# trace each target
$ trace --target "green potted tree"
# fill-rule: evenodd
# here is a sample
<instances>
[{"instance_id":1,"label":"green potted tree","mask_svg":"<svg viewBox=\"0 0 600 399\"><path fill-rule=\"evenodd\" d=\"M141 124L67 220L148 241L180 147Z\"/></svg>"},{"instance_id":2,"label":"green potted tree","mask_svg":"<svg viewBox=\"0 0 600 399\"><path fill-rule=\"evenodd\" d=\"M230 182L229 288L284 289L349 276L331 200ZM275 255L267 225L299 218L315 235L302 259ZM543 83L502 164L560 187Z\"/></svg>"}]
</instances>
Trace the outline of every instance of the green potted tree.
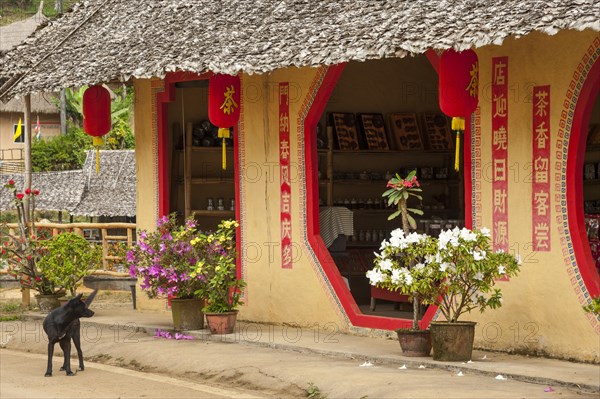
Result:
<instances>
[{"instance_id":1,"label":"green potted tree","mask_svg":"<svg viewBox=\"0 0 600 399\"><path fill-rule=\"evenodd\" d=\"M413 305L413 319L412 328L396 330L403 353L407 356L428 356L431 351L431 340L429 331L420 329L418 322L421 316L421 304L431 302L431 296L435 294L435 286L429 279L429 275L425 275L426 270L421 267L428 250L431 245L429 238L425 236L410 234L410 229L416 229L416 222L412 215L423 215L420 209L408 207L408 200L412 197L422 201L420 184L416 175L416 170L412 170L404 179L397 173L387 182L387 189L382 195L387 201L388 206L394 206L398 209L389 216L387 220L392 220L400 216L402 228L393 231L390 241L384 240L381 247L382 252L375 262L375 268L366 275L370 278L371 285L408 295ZM381 275L385 277L383 281L379 281Z\"/></svg>"},{"instance_id":2,"label":"green potted tree","mask_svg":"<svg viewBox=\"0 0 600 399\"><path fill-rule=\"evenodd\" d=\"M405 356L429 356L432 347L430 331L421 329L419 324L421 304L433 304L439 294L438 285L433 272L427 262L436 251L434 239L428 235L413 233L406 235L402 229L397 229L391 232L391 238L382 242L381 251L376 258L374 268L366 273L371 285L408 295L414 305L412 328L396 330L402 351Z\"/></svg>"},{"instance_id":3,"label":"green potted tree","mask_svg":"<svg viewBox=\"0 0 600 399\"><path fill-rule=\"evenodd\" d=\"M429 259L433 277L439 284L439 295L434 302L446 320L431 323L433 354L434 360L453 361L471 361L475 322L459 321L460 316L477 308L482 312L489 308L494 309L502 306L502 294L500 289L493 288L498 280L515 276L519 272L520 258L504 252L493 252L490 243L490 230L485 228L478 231L456 228L452 230L442 231L436 241L437 253Z\"/></svg>"},{"instance_id":4,"label":"green potted tree","mask_svg":"<svg viewBox=\"0 0 600 399\"><path fill-rule=\"evenodd\" d=\"M207 302L204 310L211 333L216 334L227 334L232 333L236 322L238 312L237 307L242 304L241 297L241 290L246 286L242 279L237 278L236 263L237 255L236 251L235 232L239 224L233 220L225 220L220 223L217 230L213 233L207 234L201 234L192 243L200 255L199 262L194 275L203 276L207 284L197 291L197 294L205 297Z\"/></svg>"},{"instance_id":5,"label":"green potted tree","mask_svg":"<svg viewBox=\"0 0 600 399\"><path fill-rule=\"evenodd\" d=\"M170 216L162 216L158 221L156 230L151 232L141 230L137 242L127 254L127 262L130 268L131 277L138 277L141 281L141 288L146 291L150 298L165 297L170 298L173 321L175 330L198 330L204 328L204 316L202 312L204 301L204 290L200 289L207 284L204 276L195 272L200 258L192 243L200 235L193 217L188 218L182 226L177 223L177 215L173 212Z\"/></svg>"},{"instance_id":6,"label":"green potted tree","mask_svg":"<svg viewBox=\"0 0 600 399\"><path fill-rule=\"evenodd\" d=\"M60 286L66 291L67 297L62 299L62 303L66 303L70 299L76 297L76 291L83 281L83 278L88 275L99 267L102 259L101 250L98 245L92 244L79 235L70 232L66 232L57 235L46 242L46 250L44 255L38 262L38 266L45 278L56 286Z\"/></svg>"}]
</instances>

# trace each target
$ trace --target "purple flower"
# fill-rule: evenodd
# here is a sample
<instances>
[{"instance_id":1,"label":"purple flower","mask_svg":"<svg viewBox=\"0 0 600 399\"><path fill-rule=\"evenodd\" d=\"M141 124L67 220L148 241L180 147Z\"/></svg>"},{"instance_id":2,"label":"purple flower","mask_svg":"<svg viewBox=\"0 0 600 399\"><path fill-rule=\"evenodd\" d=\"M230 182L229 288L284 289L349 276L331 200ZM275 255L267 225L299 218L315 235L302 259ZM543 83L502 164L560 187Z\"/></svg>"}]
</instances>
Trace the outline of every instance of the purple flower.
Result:
<instances>
[{"instance_id":1,"label":"purple flower","mask_svg":"<svg viewBox=\"0 0 600 399\"><path fill-rule=\"evenodd\" d=\"M142 239L142 240L147 238L147 233L146 231L142 231L140 234L140 239Z\"/></svg>"},{"instance_id":2,"label":"purple flower","mask_svg":"<svg viewBox=\"0 0 600 399\"><path fill-rule=\"evenodd\" d=\"M160 218L159 219L157 223L157 227L160 227L169 222L169 218L165 215Z\"/></svg>"},{"instance_id":3,"label":"purple flower","mask_svg":"<svg viewBox=\"0 0 600 399\"><path fill-rule=\"evenodd\" d=\"M190 229L192 229L196 227L197 226L195 220L191 219L188 219L186 222L186 227Z\"/></svg>"},{"instance_id":4,"label":"purple flower","mask_svg":"<svg viewBox=\"0 0 600 399\"><path fill-rule=\"evenodd\" d=\"M135 265L131 265L130 268L129 272L131 277L135 277L137 272L137 269Z\"/></svg>"},{"instance_id":5,"label":"purple flower","mask_svg":"<svg viewBox=\"0 0 600 399\"><path fill-rule=\"evenodd\" d=\"M165 233L161 238L162 240L167 241L172 241L173 239L172 235L169 233Z\"/></svg>"}]
</instances>

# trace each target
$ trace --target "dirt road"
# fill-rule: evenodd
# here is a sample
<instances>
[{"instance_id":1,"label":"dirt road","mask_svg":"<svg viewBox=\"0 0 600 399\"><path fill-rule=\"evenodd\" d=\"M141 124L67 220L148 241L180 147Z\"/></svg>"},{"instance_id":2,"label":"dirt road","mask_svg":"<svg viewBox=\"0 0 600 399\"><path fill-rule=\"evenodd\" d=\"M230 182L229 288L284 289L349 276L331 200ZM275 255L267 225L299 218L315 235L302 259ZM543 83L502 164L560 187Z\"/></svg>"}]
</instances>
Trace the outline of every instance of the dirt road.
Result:
<instances>
[{"instance_id":1,"label":"dirt road","mask_svg":"<svg viewBox=\"0 0 600 399\"><path fill-rule=\"evenodd\" d=\"M181 380L153 373L146 373L114 366L88 362L85 372L79 372L73 377L68 377L62 372L57 372L61 364L60 359L55 358L54 365L55 372L53 378L47 378L40 374L38 365L45 363L45 355L26 353L8 350L0 350L0 398L135 398L162 398L166 397L181 398L261 398L265 395L247 392L233 388L220 388L200 383Z\"/></svg>"},{"instance_id":2,"label":"dirt road","mask_svg":"<svg viewBox=\"0 0 600 399\"><path fill-rule=\"evenodd\" d=\"M235 343L197 340L181 341L160 339L139 331L116 330L111 327L82 323L82 345L87 362L86 371L74 377L68 378L56 371L54 377L44 379L46 340L38 321L0 323L0 344L12 351L1 349L0 397L10 397L3 392L6 385L11 395L33 397L37 394L50 395L54 382L64 390L57 396L86 398L105 397L140 397L143 393L147 398L164 397L185 397L185 391L178 395L171 384L165 384L163 388L151 388L154 381L130 377L95 366L91 362L143 371L162 376L176 377L203 387L207 385L229 389L233 387L265 397L305 397L312 392L314 398L547 398L551 396L565 398L597 398L597 394L589 394L555 386L552 395L544 391L546 386L510 380L497 380L492 377L469 373L459 377L455 371L413 367L399 370L397 366L376 364L371 367L361 367L362 360L332 358L313 353L302 353ZM21 367L9 372L10 378L6 377L5 369L13 368L4 362L5 354L10 358L16 355L12 350L23 351L23 356L37 353L39 357L27 357ZM63 356L58 347L54 354ZM55 360L58 368L60 360L58 356ZM202 391L193 391L199 397ZM79 384L71 391L72 384Z\"/></svg>"}]
</instances>

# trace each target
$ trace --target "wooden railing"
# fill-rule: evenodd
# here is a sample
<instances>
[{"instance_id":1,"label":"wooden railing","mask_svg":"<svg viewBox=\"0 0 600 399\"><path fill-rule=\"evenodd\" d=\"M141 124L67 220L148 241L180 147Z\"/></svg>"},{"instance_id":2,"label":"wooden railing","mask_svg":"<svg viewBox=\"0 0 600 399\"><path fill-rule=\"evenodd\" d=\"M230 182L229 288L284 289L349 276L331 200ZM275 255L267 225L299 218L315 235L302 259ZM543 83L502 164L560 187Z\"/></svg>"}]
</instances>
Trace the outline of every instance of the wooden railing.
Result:
<instances>
[{"instance_id":1,"label":"wooden railing","mask_svg":"<svg viewBox=\"0 0 600 399\"><path fill-rule=\"evenodd\" d=\"M81 236L94 243L101 243L102 249L102 269L95 271L92 275L108 275L118 277L128 277L130 273L109 270L109 265L111 261L124 261L124 256L111 255L109 250L111 242L121 243L125 243L128 249L134 244L135 236L136 224L132 223L71 223L67 224L57 223L35 223L35 234L40 237L49 236L53 236L65 232L72 232ZM10 222L7 226L10 234L14 235L18 233L18 224ZM114 230L125 230L125 234L120 234ZM100 232L100 236L88 233L92 232Z\"/></svg>"}]
</instances>

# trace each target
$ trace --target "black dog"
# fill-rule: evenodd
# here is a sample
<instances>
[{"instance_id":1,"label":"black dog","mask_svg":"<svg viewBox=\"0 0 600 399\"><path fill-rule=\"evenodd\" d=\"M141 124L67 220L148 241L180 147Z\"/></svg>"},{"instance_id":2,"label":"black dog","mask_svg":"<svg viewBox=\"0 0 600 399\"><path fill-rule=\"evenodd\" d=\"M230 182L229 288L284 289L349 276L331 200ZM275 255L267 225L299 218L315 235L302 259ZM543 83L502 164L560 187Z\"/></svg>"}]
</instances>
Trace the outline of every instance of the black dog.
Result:
<instances>
[{"instance_id":1,"label":"black dog","mask_svg":"<svg viewBox=\"0 0 600 399\"><path fill-rule=\"evenodd\" d=\"M83 357L80 342L80 318L84 317L88 318L93 316L94 312L88 309L98 291L96 290L84 301L81 300L82 294L78 295L59 308L52 311L45 319L43 323L43 328L48 337L48 361L45 377L52 377L52 360L55 343L59 343L64 355L64 363L60 370L65 371L67 376L74 375L70 367L70 361L71 339L73 340L78 354L80 371L84 371Z\"/></svg>"}]
</instances>

